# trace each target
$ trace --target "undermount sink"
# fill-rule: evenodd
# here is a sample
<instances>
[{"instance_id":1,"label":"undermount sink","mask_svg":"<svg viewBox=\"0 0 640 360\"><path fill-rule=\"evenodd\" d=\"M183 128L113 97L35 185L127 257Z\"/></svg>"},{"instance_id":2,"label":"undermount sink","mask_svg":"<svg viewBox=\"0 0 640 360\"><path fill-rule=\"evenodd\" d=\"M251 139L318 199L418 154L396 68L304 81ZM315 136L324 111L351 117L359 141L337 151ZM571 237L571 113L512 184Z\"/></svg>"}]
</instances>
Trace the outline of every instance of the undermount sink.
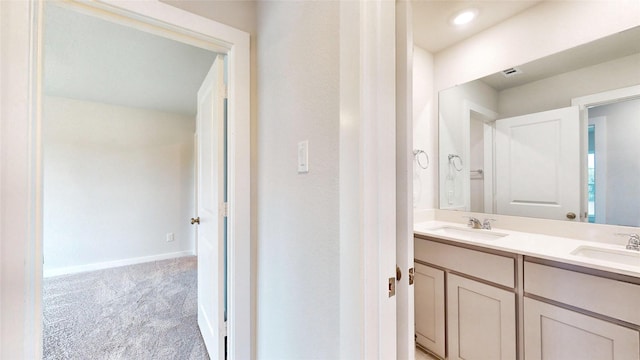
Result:
<instances>
[{"instance_id":1,"label":"undermount sink","mask_svg":"<svg viewBox=\"0 0 640 360\"><path fill-rule=\"evenodd\" d=\"M441 226L443 227L434 228L429 230L430 232L447 236L464 239L473 240L477 240L486 241L495 240L506 236L509 234L500 233L488 230L480 229L475 229L458 227L450 226Z\"/></svg>"},{"instance_id":2,"label":"undermount sink","mask_svg":"<svg viewBox=\"0 0 640 360\"><path fill-rule=\"evenodd\" d=\"M640 252L633 250L623 250L609 249L587 246L580 246L570 253L570 254L593 259L600 260L635 266L640 266Z\"/></svg>"}]
</instances>

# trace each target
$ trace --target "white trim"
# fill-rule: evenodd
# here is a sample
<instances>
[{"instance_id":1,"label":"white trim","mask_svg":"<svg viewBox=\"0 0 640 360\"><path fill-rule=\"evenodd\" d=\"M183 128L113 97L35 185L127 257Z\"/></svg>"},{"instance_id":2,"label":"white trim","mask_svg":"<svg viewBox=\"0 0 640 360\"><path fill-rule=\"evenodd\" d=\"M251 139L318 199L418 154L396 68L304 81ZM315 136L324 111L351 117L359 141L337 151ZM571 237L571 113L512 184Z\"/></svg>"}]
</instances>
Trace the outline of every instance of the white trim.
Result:
<instances>
[{"instance_id":1,"label":"white trim","mask_svg":"<svg viewBox=\"0 0 640 360\"><path fill-rule=\"evenodd\" d=\"M394 168L396 168L396 124L395 93L396 89L395 74L395 2L383 0L364 1L362 5L361 43L363 54L360 85L362 98L361 149L365 157L361 158L363 195L361 213L365 245L363 254L365 297L365 329L364 336L365 342L364 359L394 359L397 353L397 345L396 296L388 297L388 278L395 278L396 270L396 180Z\"/></svg>"},{"instance_id":2,"label":"white trim","mask_svg":"<svg viewBox=\"0 0 640 360\"><path fill-rule=\"evenodd\" d=\"M494 166L495 158L495 143L494 139L495 135L495 122L485 122L483 128L484 132L483 136L484 148L484 192L484 213L492 214L495 213L495 188L494 184L495 176Z\"/></svg>"},{"instance_id":3,"label":"white trim","mask_svg":"<svg viewBox=\"0 0 640 360\"><path fill-rule=\"evenodd\" d=\"M0 155L0 169L2 201L0 213L2 257L0 264L2 275L0 282L2 289L2 322L0 326L0 340L2 344L1 359L30 359L39 358L42 345L33 340L41 337L40 311L42 263L37 241L38 233L41 224L36 201L39 195L40 181L30 181L39 177L38 150L39 129L33 120L37 115L39 97L34 95L39 74L35 65L40 55L38 51L32 51L38 48L37 16L40 8L39 4L28 1L0 1L2 8L2 18L0 22L2 29L2 85L3 89L1 122L2 132Z\"/></svg>"},{"instance_id":4,"label":"white trim","mask_svg":"<svg viewBox=\"0 0 640 360\"><path fill-rule=\"evenodd\" d=\"M398 0L396 4L396 124L397 131L396 138L396 262L402 273L401 280L396 284L397 348L396 359L415 360L415 339L414 286L409 284L409 268L414 268L413 223L413 121L413 51L412 6L411 1L405 0Z\"/></svg>"},{"instance_id":5,"label":"white trim","mask_svg":"<svg viewBox=\"0 0 640 360\"><path fill-rule=\"evenodd\" d=\"M220 53L225 53L232 47L229 42L221 40L210 35L214 30L223 33L232 33L233 29L226 25L218 23L206 24L210 21L191 13L178 9L173 8L182 14L177 16L185 15L183 20L192 22L188 29L174 23L173 14L169 17L165 12L169 5L163 4L159 6L148 7L149 2L154 0L131 1L111 0L47 0L58 6L113 23L129 27L155 35Z\"/></svg>"},{"instance_id":6,"label":"white trim","mask_svg":"<svg viewBox=\"0 0 640 360\"><path fill-rule=\"evenodd\" d=\"M99 270L143 263L164 260L188 256L195 256L195 253L191 251L182 251L178 252L174 252L133 258L122 259L118 260L94 263L76 266L57 268L45 270L43 273L44 278L52 277L56 276L74 274L83 272Z\"/></svg>"},{"instance_id":7,"label":"white trim","mask_svg":"<svg viewBox=\"0 0 640 360\"><path fill-rule=\"evenodd\" d=\"M4 190L3 183L2 171L0 168L0 261L2 258L2 237L4 234L2 223L3 223L3 216L1 215L1 211L3 211L3 206L2 206L4 199L3 194ZM5 53L3 33L7 33L8 29L4 29L3 25L3 14L4 12L2 4L0 4L0 53L3 54ZM5 56L0 56L0 99L4 99L4 80L3 71L5 67L4 62ZM2 101L0 101L0 165L2 162L3 147L2 122L4 115L3 109L4 105ZM3 295L2 286L0 286L0 338L3 338L3 310L2 303ZM0 340L0 358L4 357L2 352L3 344ZM3 267L0 265L0 283L3 279L2 274Z\"/></svg>"},{"instance_id":8,"label":"white trim","mask_svg":"<svg viewBox=\"0 0 640 360\"><path fill-rule=\"evenodd\" d=\"M579 97L574 98L570 101L572 106L578 105L580 110L582 110L591 107L628 100L635 98L640 97L640 85L633 86L617 89Z\"/></svg>"},{"instance_id":9,"label":"white trim","mask_svg":"<svg viewBox=\"0 0 640 360\"><path fill-rule=\"evenodd\" d=\"M396 249L395 124L395 2L383 0L373 0L364 2L340 2L340 192L340 359L391 359L396 357L396 297L388 297L387 279L395 275Z\"/></svg>"},{"instance_id":10,"label":"white trim","mask_svg":"<svg viewBox=\"0 0 640 360\"><path fill-rule=\"evenodd\" d=\"M41 220L42 201L39 103L41 68L39 33L42 19L40 11L45 0L24 1L2 1L2 45L3 60L1 73L8 76L3 78L2 119L0 166L2 206L0 215L2 250L2 279L0 287L2 291L1 359L36 359L42 357L41 312L42 251ZM252 359L255 355L252 327L255 318L252 304L253 282L251 275L250 220L250 174L250 70L249 35L244 32L154 0L135 1L101 0L92 1L76 0L64 3L70 6L79 6L86 9L99 8L101 14L115 13L121 18L142 21L147 29L158 27L183 39L197 35L200 44L209 42L212 48L224 50L229 58L229 199L231 203L229 222L229 347L229 359Z\"/></svg>"}]
</instances>

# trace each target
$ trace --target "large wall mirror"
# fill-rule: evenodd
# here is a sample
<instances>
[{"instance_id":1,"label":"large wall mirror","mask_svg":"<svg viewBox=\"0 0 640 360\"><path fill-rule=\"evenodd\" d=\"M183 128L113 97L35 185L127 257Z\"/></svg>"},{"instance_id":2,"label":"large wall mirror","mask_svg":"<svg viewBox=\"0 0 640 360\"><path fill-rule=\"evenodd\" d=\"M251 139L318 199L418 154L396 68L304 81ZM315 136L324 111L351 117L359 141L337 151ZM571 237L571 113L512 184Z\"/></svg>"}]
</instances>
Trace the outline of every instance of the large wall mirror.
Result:
<instances>
[{"instance_id":1,"label":"large wall mirror","mask_svg":"<svg viewBox=\"0 0 640 360\"><path fill-rule=\"evenodd\" d=\"M495 74L439 92L439 204L442 209L632 226L640 226L640 26L525 64L520 64Z\"/></svg>"}]
</instances>

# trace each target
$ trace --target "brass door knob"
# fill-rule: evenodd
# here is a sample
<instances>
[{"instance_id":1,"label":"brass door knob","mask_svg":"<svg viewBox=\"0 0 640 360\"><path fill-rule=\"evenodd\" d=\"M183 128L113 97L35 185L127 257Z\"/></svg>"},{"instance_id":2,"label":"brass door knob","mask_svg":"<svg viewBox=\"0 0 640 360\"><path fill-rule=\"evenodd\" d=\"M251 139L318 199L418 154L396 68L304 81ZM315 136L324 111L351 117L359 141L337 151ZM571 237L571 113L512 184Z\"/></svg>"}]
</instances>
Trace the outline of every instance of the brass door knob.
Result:
<instances>
[{"instance_id":1,"label":"brass door knob","mask_svg":"<svg viewBox=\"0 0 640 360\"><path fill-rule=\"evenodd\" d=\"M192 225L195 224L200 224L200 218L198 217L194 218L191 218L190 222Z\"/></svg>"},{"instance_id":2,"label":"brass door knob","mask_svg":"<svg viewBox=\"0 0 640 360\"><path fill-rule=\"evenodd\" d=\"M576 218L576 214L572 212L568 212L566 215L567 218L572 220Z\"/></svg>"}]
</instances>

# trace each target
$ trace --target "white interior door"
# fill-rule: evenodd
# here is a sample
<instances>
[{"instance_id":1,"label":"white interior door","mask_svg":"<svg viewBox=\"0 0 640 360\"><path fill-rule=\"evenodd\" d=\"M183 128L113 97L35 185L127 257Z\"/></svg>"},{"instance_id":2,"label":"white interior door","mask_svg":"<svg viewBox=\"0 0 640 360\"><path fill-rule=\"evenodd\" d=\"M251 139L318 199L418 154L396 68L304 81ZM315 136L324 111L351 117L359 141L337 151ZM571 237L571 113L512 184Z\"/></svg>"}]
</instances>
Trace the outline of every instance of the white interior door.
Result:
<instances>
[{"instance_id":1,"label":"white interior door","mask_svg":"<svg viewBox=\"0 0 640 360\"><path fill-rule=\"evenodd\" d=\"M496 122L496 176L495 180L496 190L496 209L498 214L544 218L562 220L580 220L580 133L578 107L576 106L498 120Z\"/></svg>"},{"instance_id":2,"label":"white interior door","mask_svg":"<svg viewBox=\"0 0 640 360\"><path fill-rule=\"evenodd\" d=\"M224 56L218 55L198 92L197 115L198 148L197 201L199 223L197 231L198 265L198 324L211 359L224 359L224 342L225 330L224 307L224 180L224 98L225 94L224 75Z\"/></svg>"}]
</instances>

